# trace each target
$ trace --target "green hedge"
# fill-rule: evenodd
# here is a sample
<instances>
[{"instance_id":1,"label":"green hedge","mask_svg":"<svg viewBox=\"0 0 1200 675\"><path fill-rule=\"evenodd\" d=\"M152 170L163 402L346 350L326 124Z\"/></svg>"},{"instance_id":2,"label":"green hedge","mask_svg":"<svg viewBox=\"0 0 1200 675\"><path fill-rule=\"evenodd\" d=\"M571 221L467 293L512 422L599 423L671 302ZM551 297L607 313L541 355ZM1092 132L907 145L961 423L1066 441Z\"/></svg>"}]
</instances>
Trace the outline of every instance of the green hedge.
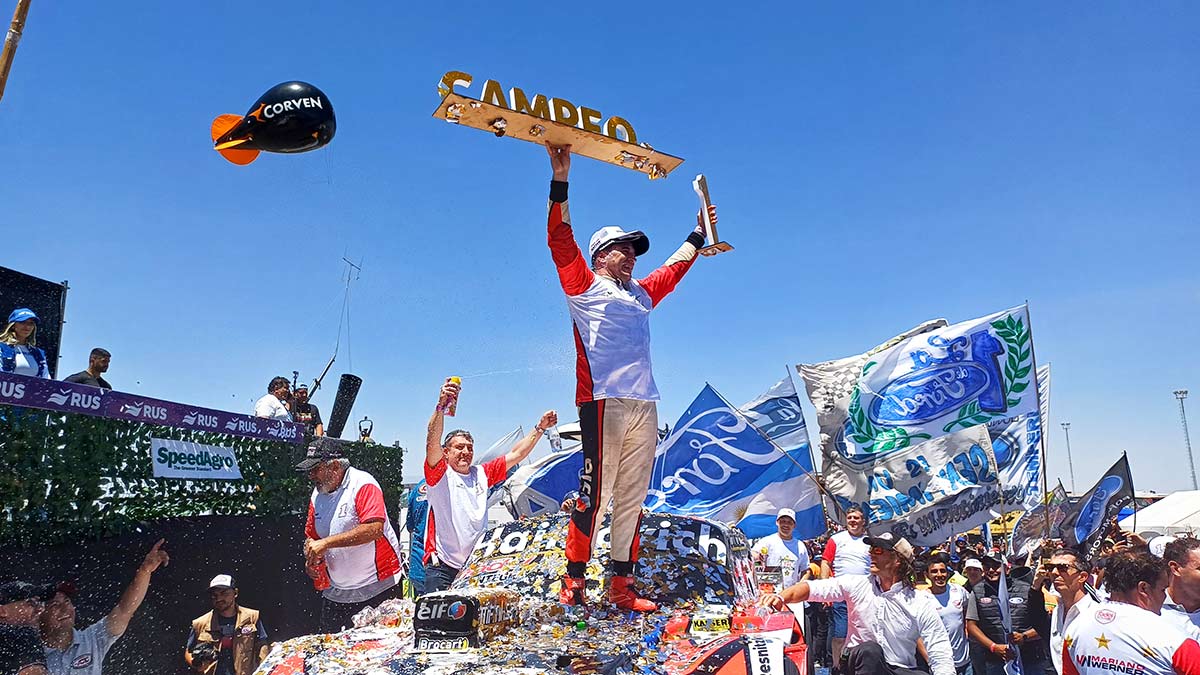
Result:
<instances>
[{"instance_id":1,"label":"green hedge","mask_svg":"<svg viewBox=\"0 0 1200 675\"><path fill-rule=\"evenodd\" d=\"M292 470L305 451L298 445L73 414L52 413L0 405L0 543L25 546L93 539L121 532L142 523L165 518L210 515L249 515L274 516L304 512L312 486L306 477ZM152 478L150 454L151 438L174 439L235 449L243 481ZM371 473L381 484L389 510L397 508L402 492L402 448L375 444L350 443L352 465Z\"/></svg>"}]
</instances>

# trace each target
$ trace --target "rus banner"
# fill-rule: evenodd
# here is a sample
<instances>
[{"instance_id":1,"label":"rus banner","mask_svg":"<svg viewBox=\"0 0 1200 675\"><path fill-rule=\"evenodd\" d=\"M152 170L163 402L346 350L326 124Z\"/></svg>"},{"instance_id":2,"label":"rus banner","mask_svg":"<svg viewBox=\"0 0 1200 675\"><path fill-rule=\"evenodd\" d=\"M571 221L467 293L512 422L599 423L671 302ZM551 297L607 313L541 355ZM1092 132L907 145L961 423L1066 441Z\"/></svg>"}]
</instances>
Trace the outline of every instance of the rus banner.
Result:
<instances>
[{"instance_id":1,"label":"rus banner","mask_svg":"<svg viewBox=\"0 0 1200 675\"><path fill-rule=\"evenodd\" d=\"M836 455L853 463L867 464L914 445L969 427L1038 412L1031 339L1027 307L1023 306L946 327L932 321L865 355L800 368L820 420L823 452L826 462Z\"/></svg>"},{"instance_id":2,"label":"rus banner","mask_svg":"<svg viewBox=\"0 0 1200 675\"><path fill-rule=\"evenodd\" d=\"M682 416L668 437L658 444L650 486L645 506L652 511L704 517L734 523L740 520L755 497L768 491L775 485L807 474L802 463L807 450L781 451L739 411L726 402L710 385L706 385Z\"/></svg>"},{"instance_id":3,"label":"rus banner","mask_svg":"<svg viewBox=\"0 0 1200 675\"><path fill-rule=\"evenodd\" d=\"M954 496L974 488L991 488L993 497L998 494L996 464L986 427L978 425L912 446L867 465L838 458L828 466L825 475L826 486L843 509L851 505L863 508L872 532L891 531L917 545L932 545L945 539L943 531L951 514L939 513L938 506ZM980 508L986 510L989 505L984 503Z\"/></svg>"},{"instance_id":4,"label":"rus banner","mask_svg":"<svg viewBox=\"0 0 1200 675\"><path fill-rule=\"evenodd\" d=\"M0 373L0 404L126 420L220 434L224 434L299 444L305 440L300 426L288 420L271 420L139 396L123 392L106 390L91 386L4 373Z\"/></svg>"}]
</instances>

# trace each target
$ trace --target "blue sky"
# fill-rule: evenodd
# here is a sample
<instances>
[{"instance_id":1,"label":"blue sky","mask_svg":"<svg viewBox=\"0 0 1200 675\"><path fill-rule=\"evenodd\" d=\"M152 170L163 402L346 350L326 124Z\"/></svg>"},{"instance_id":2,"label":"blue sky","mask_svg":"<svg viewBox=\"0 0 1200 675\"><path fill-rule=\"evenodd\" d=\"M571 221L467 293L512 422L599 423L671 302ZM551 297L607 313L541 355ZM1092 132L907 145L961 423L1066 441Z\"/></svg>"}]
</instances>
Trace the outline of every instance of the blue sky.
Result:
<instances>
[{"instance_id":1,"label":"blue sky","mask_svg":"<svg viewBox=\"0 0 1200 675\"><path fill-rule=\"evenodd\" d=\"M333 351L342 296L343 255L365 263L351 301L351 329L329 381L351 368L366 381L353 415L375 419L375 439L407 446L406 473L416 476L426 421L443 376L466 375L458 422L490 440L554 407L573 420L573 355L567 314L545 245L544 214L549 168L542 148L435 121L436 84L447 69L565 99L630 119L642 140L688 161L664 182L580 157L572 171L572 214L580 239L606 223L646 229L653 243L642 274L667 256L692 227L696 205L689 178L706 173L732 253L701 262L654 316L654 357L662 421L674 422L707 380L737 404L767 389L792 363L830 359L859 351L929 317L964 320L1030 300L1038 360L1054 364L1050 474L1067 476L1060 421L1071 420L1077 484L1083 490L1127 448L1139 488L1166 491L1190 487L1173 388L1192 388L1200 407L1197 190L1200 178L1198 6L1187 2L864 5L641 3L630 5L448 8L434 3L142 3L115 9L96 3L34 3L0 110L0 218L8 234L0 264L70 284L62 372L81 369L93 344L111 349L115 387L154 396L246 412L274 374L315 376ZM264 155L249 168L229 165L210 149L209 124L220 113L243 113L267 87L295 78L323 88L338 113L338 135L326 149L298 156ZM328 415L331 394L316 399Z\"/></svg>"}]
</instances>

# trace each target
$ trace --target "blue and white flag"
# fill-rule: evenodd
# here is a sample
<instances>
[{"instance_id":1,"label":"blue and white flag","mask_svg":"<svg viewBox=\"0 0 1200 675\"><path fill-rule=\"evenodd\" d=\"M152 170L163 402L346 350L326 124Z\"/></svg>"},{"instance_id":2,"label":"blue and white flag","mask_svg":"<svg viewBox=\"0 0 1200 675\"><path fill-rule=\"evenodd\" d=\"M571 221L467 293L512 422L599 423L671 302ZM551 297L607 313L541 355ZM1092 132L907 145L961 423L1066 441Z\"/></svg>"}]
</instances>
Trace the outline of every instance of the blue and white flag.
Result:
<instances>
[{"instance_id":1,"label":"blue and white flag","mask_svg":"<svg viewBox=\"0 0 1200 675\"><path fill-rule=\"evenodd\" d=\"M513 473L508 481L508 494L512 497L504 499L514 518L531 517L557 512L563 500L571 493L579 489L581 472L583 468L583 454L580 446L573 449L556 452L521 466Z\"/></svg>"},{"instance_id":2,"label":"blue and white flag","mask_svg":"<svg viewBox=\"0 0 1200 675\"><path fill-rule=\"evenodd\" d=\"M823 455L827 464L834 455L865 466L911 446L970 427L1039 411L1027 306L1022 306L946 327L943 322L929 322L866 354L825 363L799 366L820 421Z\"/></svg>"},{"instance_id":3,"label":"blue and white flag","mask_svg":"<svg viewBox=\"0 0 1200 675\"><path fill-rule=\"evenodd\" d=\"M804 464L812 465L807 448L784 451L777 447L738 410L729 405L710 385L706 385L657 449L650 487L645 506L652 511L705 517L728 523L740 522L752 501L777 484L792 481L808 474ZM805 499L804 495L792 495L792 499Z\"/></svg>"},{"instance_id":4,"label":"blue and white flag","mask_svg":"<svg viewBox=\"0 0 1200 675\"><path fill-rule=\"evenodd\" d=\"M745 514L736 524L749 538L756 539L776 532L776 515L780 508L792 508L796 513L796 528L793 536L799 539L812 539L824 534L827 528L820 494L813 471L813 464L808 434L798 395L789 375L774 385L765 393L740 407L742 414L787 455L780 454L773 470L780 475L782 479L768 485L746 505ZM798 462L805 473L796 474L794 462Z\"/></svg>"},{"instance_id":5,"label":"blue and white flag","mask_svg":"<svg viewBox=\"0 0 1200 675\"><path fill-rule=\"evenodd\" d=\"M999 472L1002 491L1002 502L993 508L993 517L1001 517L1004 513L1016 510L1027 511L1036 507L1041 503L1043 495L1041 484L1042 472L1041 442L1042 420L1048 419L1050 391L1050 366L1046 364L1037 369L1039 411L1008 420L999 420L989 423L988 427Z\"/></svg>"}]
</instances>

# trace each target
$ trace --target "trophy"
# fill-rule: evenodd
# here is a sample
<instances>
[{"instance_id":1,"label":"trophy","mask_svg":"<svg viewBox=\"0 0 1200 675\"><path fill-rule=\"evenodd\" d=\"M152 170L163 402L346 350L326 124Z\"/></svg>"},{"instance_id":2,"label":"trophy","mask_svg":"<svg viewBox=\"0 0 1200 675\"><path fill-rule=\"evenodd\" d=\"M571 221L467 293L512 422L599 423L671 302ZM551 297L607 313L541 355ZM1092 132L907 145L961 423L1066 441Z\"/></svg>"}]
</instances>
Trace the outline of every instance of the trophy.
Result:
<instances>
[{"instance_id":1,"label":"trophy","mask_svg":"<svg viewBox=\"0 0 1200 675\"><path fill-rule=\"evenodd\" d=\"M716 224L712 219L709 212L711 202L705 177L700 173L693 182L693 188L701 200L701 213L706 239L709 243L698 251L701 255L712 256L733 250L732 245L720 240L717 231Z\"/></svg>"}]
</instances>

